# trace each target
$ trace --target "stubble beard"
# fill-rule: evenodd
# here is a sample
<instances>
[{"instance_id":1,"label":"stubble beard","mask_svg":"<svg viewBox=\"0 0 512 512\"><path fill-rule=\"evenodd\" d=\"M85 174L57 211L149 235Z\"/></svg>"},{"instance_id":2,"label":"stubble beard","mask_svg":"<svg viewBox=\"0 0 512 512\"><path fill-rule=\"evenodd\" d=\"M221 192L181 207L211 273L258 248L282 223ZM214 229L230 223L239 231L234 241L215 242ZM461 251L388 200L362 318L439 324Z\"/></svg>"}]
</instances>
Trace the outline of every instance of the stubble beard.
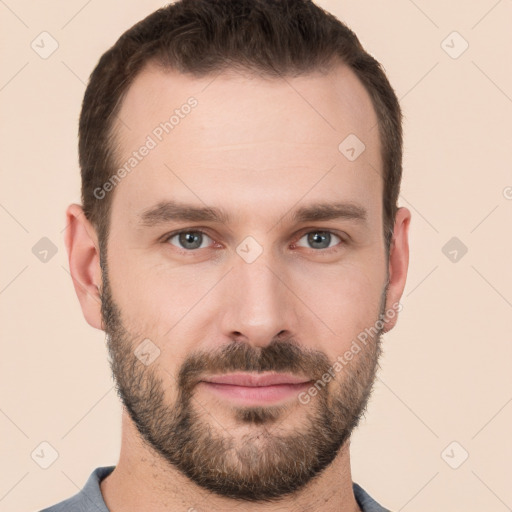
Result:
<instances>
[{"instance_id":1,"label":"stubble beard","mask_svg":"<svg viewBox=\"0 0 512 512\"><path fill-rule=\"evenodd\" d=\"M305 405L298 403L265 407L232 407L230 411L236 424L244 427L243 434L231 434L215 416L214 411L206 411L193 394L199 381L207 373L244 372L287 372L304 374L317 383L332 365L323 352L305 350L290 340L275 339L266 346L258 349L247 343L234 342L215 352L197 352L187 357L174 378L156 362L146 367L135 355L133 350L145 338L129 333L122 322L120 309L113 300L107 272L103 267L102 314L112 373L120 399L145 443L165 461L202 488L223 497L252 502L274 502L303 488L331 464L365 413L374 382L381 350L381 329L363 349L322 389ZM178 389L175 403L169 403L164 390L172 386ZM379 320L384 316L386 289L381 298ZM288 416L298 426L294 429L286 428ZM293 417L300 413L300 421Z\"/></svg>"}]
</instances>

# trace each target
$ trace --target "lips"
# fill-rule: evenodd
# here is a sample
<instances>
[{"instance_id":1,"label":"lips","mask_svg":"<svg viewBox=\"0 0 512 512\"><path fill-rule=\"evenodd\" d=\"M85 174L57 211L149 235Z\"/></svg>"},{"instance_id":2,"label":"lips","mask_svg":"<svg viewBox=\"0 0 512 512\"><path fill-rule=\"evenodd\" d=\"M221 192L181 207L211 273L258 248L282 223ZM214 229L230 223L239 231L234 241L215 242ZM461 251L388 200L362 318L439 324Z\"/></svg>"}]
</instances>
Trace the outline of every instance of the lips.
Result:
<instances>
[{"instance_id":1,"label":"lips","mask_svg":"<svg viewBox=\"0 0 512 512\"><path fill-rule=\"evenodd\" d=\"M258 387L282 385L294 385L308 383L310 379L290 374L276 373L278 374L262 374L236 373L237 374L215 375L202 379L203 382L228 385L250 387Z\"/></svg>"},{"instance_id":2,"label":"lips","mask_svg":"<svg viewBox=\"0 0 512 512\"><path fill-rule=\"evenodd\" d=\"M310 385L310 380L304 377L282 373L253 374L249 373L235 373L223 375L215 375L204 378L200 383L200 388L231 404L236 404L242 406L268 406L296 399L299 393Z\"/></svg>"}]
</instances>

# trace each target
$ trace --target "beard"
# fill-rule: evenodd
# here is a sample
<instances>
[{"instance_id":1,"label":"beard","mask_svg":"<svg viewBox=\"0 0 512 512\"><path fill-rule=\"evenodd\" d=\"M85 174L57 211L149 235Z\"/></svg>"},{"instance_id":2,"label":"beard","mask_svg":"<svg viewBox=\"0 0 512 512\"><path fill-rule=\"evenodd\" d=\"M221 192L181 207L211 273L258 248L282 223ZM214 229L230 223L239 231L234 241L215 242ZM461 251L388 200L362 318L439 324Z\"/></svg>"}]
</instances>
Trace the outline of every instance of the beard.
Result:
<instances>
[{"instance_id":1,"label":"beard","mask_svg":"<svg viewBox=\"0 0 512 512\"><path fill-rule=\"evenodd\" d=\"M265 347L255 347L250 344L235 341L216 350L190 353L181 365L174 379L164 367L154 364L146 366L133 354L135 349L145 337L127 331L121 317L121 310L113 300L105 264L103 269L102 315L112 374L116 384L117 393L143 441L167 463L204 489L223 497L252 502L274 502L301 489L331 464L365 413L374 382L381 350L382 327L351 361L305 405L294 404L251 407L231 406L230 410L237 426L243 427L244 435L234 435L210 414L194 396L195 387L206 375L230 372L280 372L299 373L317 383L333 364L323 352L305 349L292 340L274 339ZM286 417L303 412L298 428L286 429ZM166 400L165 389L175 385L177 397L173 404ZM379 319L383 318L387 286L381 297Z\"/></svg>"}]
</instances>

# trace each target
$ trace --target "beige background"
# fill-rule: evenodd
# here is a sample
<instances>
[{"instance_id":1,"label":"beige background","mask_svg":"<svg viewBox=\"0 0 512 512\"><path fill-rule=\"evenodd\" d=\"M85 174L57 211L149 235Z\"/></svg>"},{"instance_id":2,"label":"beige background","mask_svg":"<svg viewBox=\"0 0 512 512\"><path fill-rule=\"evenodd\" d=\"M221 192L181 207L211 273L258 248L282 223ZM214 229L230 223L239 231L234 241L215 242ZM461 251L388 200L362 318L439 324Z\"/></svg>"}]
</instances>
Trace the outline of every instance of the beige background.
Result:
<instances>
[{"instance_id":1,"label":"beige background","mask_svg":"<svg viewBox=\"0 0 512 512\"><path fill-rule=\"evenodd\" d=\"M511 232L512 204L512 73L510 68L512 5L510 0L451 1L395 0L391 2L322 0L318 2L352 27L368 50L383 64L401 100L405 118L405 172L400 203L412 209L410 270L398 327L386 335L381 369L366 419L354 435L352 445L353 479L392 511L474 511L499 512L512 509L512 442L511 315L512 311ZM0 220L3 234L0 294L2 336L0 424L0 511L16 512L38 510L77 493L95 466L116 464L120 445L120 407L110 375L103 334L85 324L70 278L63 237L66 205L79 201L79 171L77 163L77 119L86 81L101 54L131 25L163 4L157 1L85 0L42 2L0 1L2 64L0 71L1 153ZM54 54L43 60L30 46L44 30L60 44ZM30 456L46 440L60 455L48 469L42 469ZM42 237L50 238L58 252L44 264L31 250ZM454 263L441 250L453 236L469 249ZM461 462L465 449L470 457L457 469L449 467ZM464 39L470 45L464 53L453 59L464 47Z\"/></svg>"}]
</instances>

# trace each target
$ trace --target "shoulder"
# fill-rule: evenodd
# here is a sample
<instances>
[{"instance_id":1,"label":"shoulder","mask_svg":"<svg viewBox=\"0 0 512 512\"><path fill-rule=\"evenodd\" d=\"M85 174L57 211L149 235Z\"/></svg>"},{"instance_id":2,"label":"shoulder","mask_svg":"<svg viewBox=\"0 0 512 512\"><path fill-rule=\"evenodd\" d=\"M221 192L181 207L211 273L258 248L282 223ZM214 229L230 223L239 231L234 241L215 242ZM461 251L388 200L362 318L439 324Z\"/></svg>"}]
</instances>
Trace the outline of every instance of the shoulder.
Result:
<instances>
[{"instance_id":1,"label":"shoulder","mask_svg":"<svg viewBox=\"0 0 512 512\"><path fill-rule=\"evenodd\" d=\"M39 512L109 512L106 506L101 493L100 484L101 480L110 474L114 470L115 466L97 467L91 474L81 491L69 498L56 504L42 510Z\"/></svg>"},{"instance_id":2,"label":"shoulder","mask_svg":"<svg viewBox=\"0 0 512 512\"><path fill-rule=\"evenodd\" d=\"M353 482L353 489L354 495L359 506L363 512L391 512L382 506L377 502L360 486L356 483Z\"/></svg>"}]
</instances>

